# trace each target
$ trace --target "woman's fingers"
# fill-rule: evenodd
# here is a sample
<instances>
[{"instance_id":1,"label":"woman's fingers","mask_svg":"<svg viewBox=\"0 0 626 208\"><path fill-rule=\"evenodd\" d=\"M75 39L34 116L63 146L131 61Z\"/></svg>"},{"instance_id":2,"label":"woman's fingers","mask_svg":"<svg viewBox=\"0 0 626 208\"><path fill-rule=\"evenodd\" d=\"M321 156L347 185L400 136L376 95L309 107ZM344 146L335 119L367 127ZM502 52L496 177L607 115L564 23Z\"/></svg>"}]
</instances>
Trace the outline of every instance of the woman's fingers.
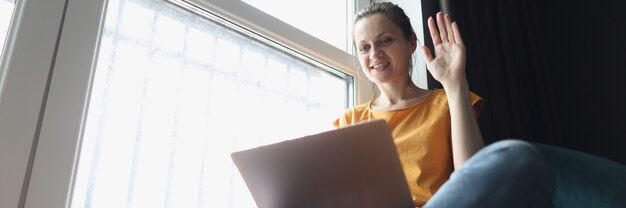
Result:
<instances>
[{"instance_id":1,"label":"woman's fingers","mask_svg":"<svg viewBox=\"0 0 626 208\"><path fill-rule=\"evenodd\" d=\"M463 44L462 36L461 35L460 30L457 23L455 22L453 22L452 25L452 29L454 33L455 41L458 44Z\"/></svg>"},{"instance_id":2,"label":"woman's fingers","mask_svg":"<svg viewBox=\"0 0 626 208\"><path fill-rule=\"evenodd\" d=\"M447 31L448 36L448 40L453 43L455 42L455 33L453 31L452 25L452 21L450 16L446 14L444 17L445 17L445 23Z\"/></svg>"},{"instance_id":3,"label":"woman's fingers","mask_svg":"<svg viewBox=\"0 0 626 208\"><path fill-rule=\"evenodd\" d=\"M433 18L431 17L429 17L428 21L428 25L431 37L434 45L437 45L442 43L441 39Z\"/></svg>"},{"instance_id":4,"label":"woman's fingers","mask_svg":"<svg viewBox=\"0 0 626 208\"><path fill-rule=\"evenodd\" d=\"M443 13L442 12L438 12L436 16L437 16L437 23L441 39L444 43L449 41L448 38L448 30L447 30L445 22Z\"/></svg>"},{"instance_id":5,"label":"woman's fingers","mask_svg":"<svg viewBox=\"0 0 626 208\"><path fill-rule=\"evenodd\" d=\"M431 52L427 46L422 45L421 48L423 53L422 53L427 64L433 61L434 58L433 57Z\"/></svg>"},{"instance_id":6,"label":"woman's fingers","mask_svg":"<svg viewBox=\"0 0 626 208\"><path fill-rule=\"evenodd\" d=\"M429 17L428 21L428 25L433 42L434 45L436 46L442 43L447 43L449 42L459 44L463 44L462 36L461 36L459 28L457 23L452 21L452 19L449 15L445 15L441 12L438 12L436 16L437 20L436 24L433 17Z\"/></svg>"}]
</instances>

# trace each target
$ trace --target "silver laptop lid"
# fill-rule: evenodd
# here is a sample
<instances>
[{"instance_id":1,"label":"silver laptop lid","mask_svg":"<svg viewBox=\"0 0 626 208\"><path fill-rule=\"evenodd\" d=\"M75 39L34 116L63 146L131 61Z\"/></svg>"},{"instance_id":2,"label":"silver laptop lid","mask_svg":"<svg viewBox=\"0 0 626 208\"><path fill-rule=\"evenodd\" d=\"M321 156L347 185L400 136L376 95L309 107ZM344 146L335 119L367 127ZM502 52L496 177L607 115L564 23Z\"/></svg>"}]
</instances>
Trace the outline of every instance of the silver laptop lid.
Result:
<instances>
[{"instance_id":1,"label":"silver laptop lid","mask_svg":"<svg viewBox=\"0 0 626 208\"><path fill-rule=\"evenodd\" d=\"M313 135L232 153L231 156L250 191L258 207L264 208L323 207L414 207L408 187L388 125L384 120L374 120Z\"/></svg>"}]
</instances>

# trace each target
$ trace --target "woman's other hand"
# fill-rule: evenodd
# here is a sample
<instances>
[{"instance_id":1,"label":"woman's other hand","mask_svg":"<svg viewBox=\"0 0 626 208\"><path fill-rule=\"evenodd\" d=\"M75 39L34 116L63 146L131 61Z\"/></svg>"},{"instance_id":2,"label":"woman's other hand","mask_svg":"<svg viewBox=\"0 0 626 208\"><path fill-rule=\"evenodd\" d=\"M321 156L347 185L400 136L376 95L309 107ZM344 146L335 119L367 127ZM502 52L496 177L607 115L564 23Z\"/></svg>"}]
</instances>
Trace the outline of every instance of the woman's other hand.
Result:
<instances>
[{"instance_id":1,"label":"woman's other hand","mask_svg":"<svg viewBox=\"0 0 626 208\"><path fill-rule=\"evenodd\" d=\"M449 15L445 15L440 12L436 14L437 22L437 26L431 16L428 20L428 24L433 43L434 44L435 58L429 48L423 45L421 46L428 69L434 78L442 84L446 88L454 87L455 88L461 87L467 89L467 82L465 74L466 51L457 23L452 21Z\"/></svg>"}]
</instances>

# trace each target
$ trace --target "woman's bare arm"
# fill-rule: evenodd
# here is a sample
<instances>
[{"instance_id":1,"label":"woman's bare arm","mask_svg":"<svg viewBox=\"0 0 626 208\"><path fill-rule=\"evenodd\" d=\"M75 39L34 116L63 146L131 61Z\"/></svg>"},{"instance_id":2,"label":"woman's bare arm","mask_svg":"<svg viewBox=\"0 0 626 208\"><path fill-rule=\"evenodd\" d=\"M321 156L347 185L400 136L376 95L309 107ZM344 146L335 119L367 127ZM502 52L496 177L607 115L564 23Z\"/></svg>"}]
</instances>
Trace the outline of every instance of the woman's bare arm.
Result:
<instances>
[{"instance_id":1,"label":"woman's bare arm","mask_svg":"<svg viewBox=\"0 0 626 208\"><path fill-rule=\"evenodd\" d=\"M450 17L439 12L437 15L437 26L432 17L428 19L429 30L432 36L436 58L426 46L422 46L422 50L427 64L428 69L436 80L442 84L447 95L451 119L451 137L453 160L455 169L460 168L463 163L484 146L484 142L475 117L475 112L470 102L469 89L465 73L465 63L466 59L465 48L457 23L452 21Z\"/></svg>"}]
</instances>

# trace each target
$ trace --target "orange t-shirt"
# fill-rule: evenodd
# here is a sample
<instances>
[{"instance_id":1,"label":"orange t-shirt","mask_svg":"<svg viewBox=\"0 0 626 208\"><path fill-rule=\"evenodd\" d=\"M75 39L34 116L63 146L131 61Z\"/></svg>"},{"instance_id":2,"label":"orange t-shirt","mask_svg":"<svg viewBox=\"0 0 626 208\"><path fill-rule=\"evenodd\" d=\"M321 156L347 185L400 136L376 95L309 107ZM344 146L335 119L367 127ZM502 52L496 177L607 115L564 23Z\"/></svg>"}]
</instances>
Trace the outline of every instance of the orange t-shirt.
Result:
<instances>
[{"instance_id":1,"label":"orange t-shirt","mask_svg":"<svg viewBox=\"0 0 626 208\"><path fill-rule=\"evenodd\" d=\"M346 110L333 124L337 127L341 127L360 122L375 119L385 119L391 129L394 140L415 205L422 206L439 188L449 177L453 170L451 143L451 131L450 114L446 95L444 89L436 89L424 100L412 106L403 109L384 111L375 110L370 107L372 101ZM482 110L483 99L470 91L470 101L478 116Z\"/></svg>"}]
</instances>

